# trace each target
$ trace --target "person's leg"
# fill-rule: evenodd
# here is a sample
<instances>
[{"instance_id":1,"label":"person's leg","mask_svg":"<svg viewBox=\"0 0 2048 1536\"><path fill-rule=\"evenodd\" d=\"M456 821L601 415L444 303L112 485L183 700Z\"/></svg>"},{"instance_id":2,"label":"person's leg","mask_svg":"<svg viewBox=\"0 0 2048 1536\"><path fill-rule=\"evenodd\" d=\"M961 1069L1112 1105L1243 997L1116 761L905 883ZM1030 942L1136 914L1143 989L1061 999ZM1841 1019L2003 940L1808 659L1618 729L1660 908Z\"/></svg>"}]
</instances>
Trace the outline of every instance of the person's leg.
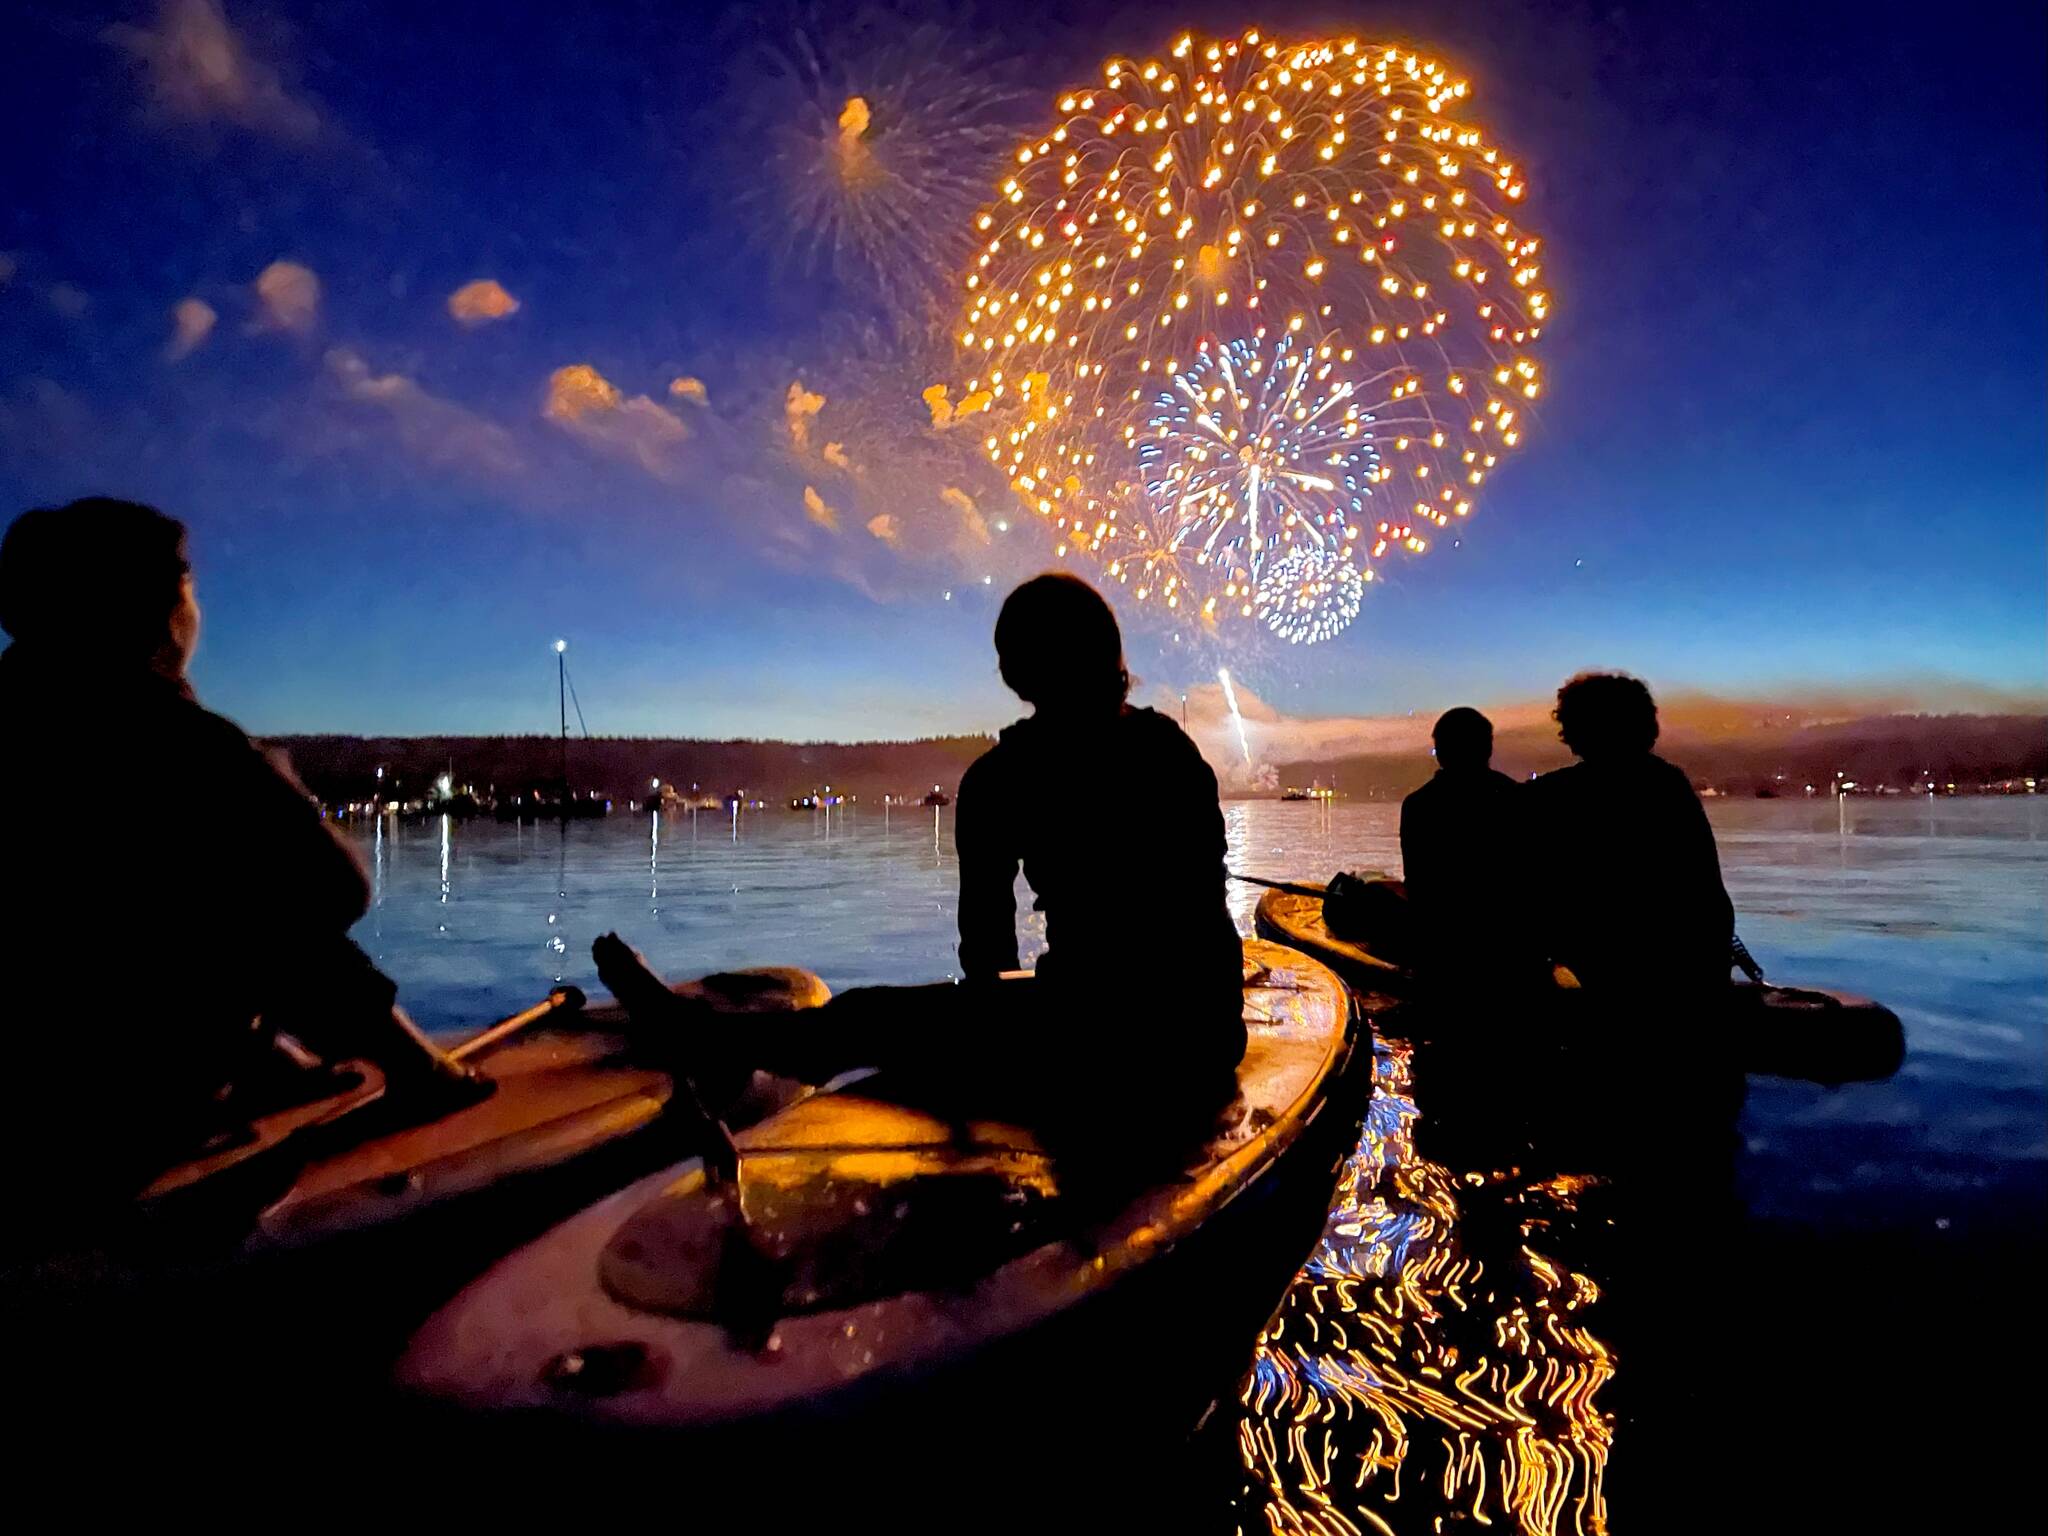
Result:
<instances>
[{"instance_id":1,"label":"person's leg","mask_svg":"<svg viewBox=\"0 0 2048 1536\"><path fill-rule=\"evenodd\" d=\"M970 1074L990 1058L994 1046L1019 1034L1037 983L1030 977L994 981L852 988L813 1008L720 1017L703 1003L675 995L617 935L604 935L592 945L599 978L648 1032L673 1031L679 1051L712 1074L759 1070L816 1084L848 1071L867 1067L922 1079Z\"/></svg>"}]
</instances>

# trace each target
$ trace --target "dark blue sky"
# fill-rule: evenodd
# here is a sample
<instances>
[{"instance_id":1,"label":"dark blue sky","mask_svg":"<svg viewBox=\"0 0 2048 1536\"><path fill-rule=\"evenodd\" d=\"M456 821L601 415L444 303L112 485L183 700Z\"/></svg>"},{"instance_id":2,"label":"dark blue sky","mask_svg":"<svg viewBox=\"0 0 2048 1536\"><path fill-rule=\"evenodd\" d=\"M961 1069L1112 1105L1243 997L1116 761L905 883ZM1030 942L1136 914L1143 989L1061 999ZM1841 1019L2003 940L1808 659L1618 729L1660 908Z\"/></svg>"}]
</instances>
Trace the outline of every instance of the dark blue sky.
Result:
<instances>
[{"instance_id":1,"label":"dark blue sky","mask_svg":"<svg viewBox=\"0 0 2048 1536\"><path fill-rule=\"evenodd\" d=\"M831 77L931 92L931 58L963 58L954 113L1002 122L1011 85L1044 102L1116 51L1157 51L1183 28L1313 35L1317 7L1078 5L931 7L959 54L856 6L290 5L181 1L13 6L0 21L0 509L101 491L153 500L192 523L208 626L197 677L205 697L255 730L545 730L554 713L551 639L564 633L593 732L895 736L991 726L1010 716L986 637L1004 583L1049 560L1043 532L968 466L888 469L925 377L872 324L873 297L846 268L805 275L763 181L761 144L803 101L756 66L793 20L818 38ZM1132 664L1149 686L1206 681L1220 658L1264 698L1294 713L1376 713L1533 696L1583 664L1625 665L1660 685L1742 695L1905 685L1936 701L1950 682L2037 693L2044 687L2044 388L2044 25L2038 7L1495 4L1381 5L1344 23L1433 50L1474 83L1471 110L1529 169L1528 222L1548 237L1547 401L1460 544L1390 568L1354 626L1329 646L1193 645L1133 622ZM785 393L795 379L826 397L811 455L828 437L873 460L858 477L791 451ZM1001 532L986 546L945 536L930 489L963 485ZM501 285L518 309L459 321L450 296L479 278ZM836 533L805 516L807 483L840 514Z\"/></svg>"}]
</instances>

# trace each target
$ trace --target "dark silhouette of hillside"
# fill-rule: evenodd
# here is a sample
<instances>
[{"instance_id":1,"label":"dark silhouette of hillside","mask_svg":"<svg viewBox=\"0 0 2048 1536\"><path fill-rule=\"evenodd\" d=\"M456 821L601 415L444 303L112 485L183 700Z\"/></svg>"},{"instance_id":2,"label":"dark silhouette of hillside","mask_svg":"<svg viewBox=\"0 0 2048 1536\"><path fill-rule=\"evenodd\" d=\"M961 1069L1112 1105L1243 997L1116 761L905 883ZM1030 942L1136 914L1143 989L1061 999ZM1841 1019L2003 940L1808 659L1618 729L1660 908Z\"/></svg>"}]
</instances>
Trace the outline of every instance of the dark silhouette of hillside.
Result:
<instances>
[{"instance_id":1,"label":"dark silhouette of hillside","mask_svg":"<svg viewBox=\"0 0 2048 1536\"><path fill-rule=\"evenodd\" d=\"M622 800L646 797L653 779L716 797L739 789L772 801L830 786L875 801L885 793L922 795L936 783L952 794L965 767L990 745L990 737L965 736L840 744L742 740L715 741L628 737L573 739L568 743L569 785L581 795L596 791ZM284 750L308 787L324 802L334 804L371 797L405 798L423 794L443 775L483 793L507 795L538 787L554 788L560 779L561 742L549 736L363 738L350 736L308 735L269 738L266 745Z\"/></svg>"},{"instance_id":2,"label":"dark silhouette of hillside","mask_svg":"<svg viewBox=\"0 0 2048 1536\"><path fill-rule=\"evenodd\" d=\"M1809 782L1822 789L1839 775L1862 786L1908 787L1928 780L1963 791L2031 776L2048 781L2048 717L2033 715L1892 715L1813 725L1770 726L1766 721L1717 732L1668 727L1657 749L1699 784L1741 795L1764 789L1798 795ZM1398 797L1429 778L1434 766L1425 750L1277 764L1282 783L1333 782L1350 797ZM1497 737L1493 765L1517 778L1563 766L1571 760L1551 727L1542 724L1503 732Z\"/></svg>"}]
</instances>

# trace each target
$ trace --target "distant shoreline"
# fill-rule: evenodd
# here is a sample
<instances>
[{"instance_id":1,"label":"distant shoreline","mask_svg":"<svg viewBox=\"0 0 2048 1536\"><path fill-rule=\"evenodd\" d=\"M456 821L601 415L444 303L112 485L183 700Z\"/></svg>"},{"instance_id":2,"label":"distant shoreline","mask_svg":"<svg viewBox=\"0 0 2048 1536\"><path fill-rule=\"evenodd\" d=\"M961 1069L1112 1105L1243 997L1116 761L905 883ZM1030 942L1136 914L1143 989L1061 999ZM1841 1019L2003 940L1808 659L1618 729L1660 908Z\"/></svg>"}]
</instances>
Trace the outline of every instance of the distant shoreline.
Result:
<instances>
[{"instance_id":1,"label":"distant shoreline","mask_svg":"<svg viewBox=\"0 0 2048 1536\"><path fill-rule=\"evenodd\" d=\"M1668 735L1658 748L1702 789L1733 798L1820 796L1844 783L1852 794L1943 794L2027 793L2026 780L2048 787L2048 715L1890 715L1779 730ZM663 784L687 799L716 800L738 793L773 806L826 790L879 804L884 796L914 800L935 788L952 796L966 767L993 743L988 735L960 735L896 741L833 742L631 737L571 738L566 745L568 788L579 797L601 795L623 805L659 798ZM421 801L468 787L479 797L561 792L565 745L558 736L411 736L279 735L263 741L284 753L315 797L330 806L371 800ZM1284 788L1325 786L1347 801L1397 798L1429 778L1435 765L1421 748L1243 765L1236 752L1213 758L1226 799L1279 799ZM1550 727L1523 727L1498 736L1494 765L1518 779L1569 761ZM1118 795L1142 794L1142 786L1122 786Z\"/></svg>"}]
</instances>

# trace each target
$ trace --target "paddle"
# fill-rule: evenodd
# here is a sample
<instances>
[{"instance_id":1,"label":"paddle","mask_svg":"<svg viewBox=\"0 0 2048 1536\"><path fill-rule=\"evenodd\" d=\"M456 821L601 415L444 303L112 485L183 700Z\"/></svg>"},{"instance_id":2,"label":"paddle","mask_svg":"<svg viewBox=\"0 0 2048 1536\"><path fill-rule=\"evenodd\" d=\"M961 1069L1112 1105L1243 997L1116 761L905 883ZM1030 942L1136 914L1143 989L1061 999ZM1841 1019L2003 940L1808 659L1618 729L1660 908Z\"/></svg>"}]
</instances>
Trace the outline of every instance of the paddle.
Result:
<instances>
[{"instance_id":1,"label":"paddle","mask_svg":"<svg viewBox=\"0 0 2048 1536\"><path fill-rule=\"evenodd\" d=\"M581 990L573 986L555 988L542 1002L493 1024L446 1051L449 1060L460 1063L495 1047L510 1037L559 1012L581 1011L586 1000Z\"/></svg>"},{"instance_id":2,"label":"paddle","mask_svg":"<svg viewBox=\"0 0 2048 1536\"><path fill-rule=\"evenodd\" d=\"M1227 872L1229 879L1255 886L1271 889L1289 894L1320 899L1326 895L1326 887Z\"/></svg>"}]
</instances>

